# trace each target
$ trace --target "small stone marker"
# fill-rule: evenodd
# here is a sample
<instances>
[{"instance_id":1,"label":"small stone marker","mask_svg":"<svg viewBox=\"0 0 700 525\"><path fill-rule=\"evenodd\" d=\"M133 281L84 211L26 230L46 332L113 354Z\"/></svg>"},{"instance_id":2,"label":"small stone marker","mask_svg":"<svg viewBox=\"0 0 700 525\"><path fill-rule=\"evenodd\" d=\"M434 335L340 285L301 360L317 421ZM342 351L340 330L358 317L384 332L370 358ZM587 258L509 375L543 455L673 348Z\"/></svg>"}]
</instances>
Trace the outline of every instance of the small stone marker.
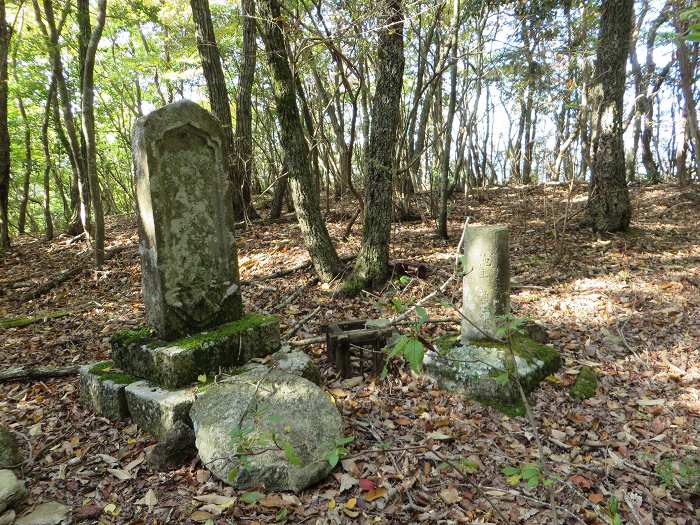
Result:
<instances>
[{"instance_id":1,"label":"small stone marker","mask_svg":"<svg viewBox=\"0 0 700 525\"><path fill-rule=\"evenodd\" d=\"M223 137L221 125L210 113L191 101L180 101L163 107L138 120L133 131L133 154L137 203L139 211L143 293L148 321L163 339L170 340L241 318L242 308L238 272L230 185L225 175L222 149Z\"/></svg>"},{"instance_id":2,"label":"small stone marker","mask_svg":"<svg viewBox=\"0 0 700 525\"><path fill-rule=\"evenodd\" d=\"M465 272L463 279L463 315L473 322L481 331L465 320L462 320L462 338L464 343L485 338L484 332L493 337L496 331L498 316L506 314L510 311L510 296L509 231L506 225L495 225L491 226L466 226L464 236L464 253L463 268Z\"/></svg>"},{"instance_id":3,"label":"small stone marker","mask_svg":"<svg viewBox=\"0 0 700 525\"><path fill-rule=\"evenodd\" d=\"M462 330L459 336L443 338L438 344L439 352L427 352L424 362L427 372L435 377L441 387L450 390L461 390L469 397L495 406L508 413L521 413L523 408L519 390L513 379L515 372L525 393L531 392L545 377L554 372L561 366L561 359L557 351L521 334L513 334L509 343L498 342L496 336L500 316L510 313L510 276L508 246L508 227L503 225L490 226L465 226L463 268L465 272L463 283L463 313Z\"/></svg>"}]
</instances>

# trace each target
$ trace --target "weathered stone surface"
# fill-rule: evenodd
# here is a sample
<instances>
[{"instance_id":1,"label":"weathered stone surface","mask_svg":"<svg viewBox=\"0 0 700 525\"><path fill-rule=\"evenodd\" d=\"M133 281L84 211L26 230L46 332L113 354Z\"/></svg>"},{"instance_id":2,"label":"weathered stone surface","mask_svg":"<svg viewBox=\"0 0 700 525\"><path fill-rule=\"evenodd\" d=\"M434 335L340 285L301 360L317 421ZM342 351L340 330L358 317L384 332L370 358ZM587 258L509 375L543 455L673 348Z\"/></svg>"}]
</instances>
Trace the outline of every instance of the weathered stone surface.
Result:
<instances>
[{"instance_id":1,"label":"weathered stone surface","mask_svg":"<svg viewBox=\"0 0 700 525\"><path fill-rule=\"evenodd\" d=\"M427 352L424 362L427 373L435 378L441 388L452 390L462 390L468 397L485 402L510 404L521 402L520 395L516 384L508 379L512 374L512 362L507 345L486 340L474 341L465 346L457 337L442 339L439 344L440 353ZM561 358L557 351L524 336L513 336L512 347L519 381L527 395L545 378L558 370L561 365Z\"/></svg>"},{"instance_id":2,"label":"weathered stone surface","mask_svg":"<svg viewBox=\"0 0 700 525\"><path fill-rule=\"evenodd\" d=\"M341 416L328 395L312 382L280 370L254 371L230 377L226 382L213 385L197 398L190 413L194 427L197 448L202 462L221 480L241 489L262 485L268 491L300 491L324 478L332 469L326 458L342 437L343 427ZM232 432L238 432L238 438L232 439Z\"/></svg>"},{"instance_id":3,"label":"weathered stone surface","mask_svg":"<svg viewBox=\"0 0 700 525\"><path fill-rule=\"evenodd\" d=\"M284 346L281 350L270 355L268 359L263 363L252 362L242 367L245 371L257 369L274 369L283 371L306 379L318 385L321 385L321 377L319 369L312 358L307 354L300 350L293 350L288 346Z\"/></svg>"},{"instance_id":4,"label":"weathered stone surface","mask_svg":"<svg viewBox=\"0 0 700 525\"><path fill-rule=\"evenodd\" d=\"M190 424L189 411L195 398L195 388L172 390L161 388L146 381L138 381L127 386L125 390L126 402L133 421L141 429L160 439L164 438L168 431L179 422Z\"/></svg>"},{"instance_id":5,"label":"weathered stone surface","mask_svg":"<svg viewBox=\"0 0 700 525\"><path fill-rule=\"evenodd\" d=\"M0 525L12 525L15 519L16 515L16 514L14 510L9 510L4 513L0 513Z\"/></svg>"},{"instance_id":6,"label":"weathered stone surface","mask_svg":"<svg viewBox=\"0 0 700 525\"><path fill-rule=\"evenodd\" d=\"M510 303L509 229L504 225L494 225L492 226L466 226L464 232L464 252L463 267L465 274L463 281L463 315L491 337L495 336L497 325L497 316L509 313ZM484 334L464 319L462 325L462 337L463 343L484 338Z\"/></svg>"},{"instance_id":7,"label":"weathered stone surface","mask_svg":"<svg viewBox=\"0 0 700 525\"><path fill-rule=\"evenodd\" d=\"M127 385L137 379L119 370L115 369L112 361L103 361L80 367L80 403L91 409L97 414L113 420L119 420L126 419L129 415L124 390Z\"/></svg>"},{"instance_id":8,"label":"weathered stone surface","mask_svg":"<svg viewBox=\"0 0 700 525\"><path fill-rule=\"evenodd\" d=\"M23 482L17 479L14 473L9 470L0 470L0 514L26 497L27 492Z\"/></svg>"},{"instance_id":9,"label":"weathered stone surface","mask_svg":"<svg viewBox=\"0 0 700 525\"><path fill-rule=\"evenodd\" d=\"M220 123L208 112L191 101L180 101L163 107L138 120L134 127L132 139L136 194L140 220L140 249L142 260L143 295L148 321L163 339L175 339L242 317L230 183L225 175L222 149L223 135Z\"/></svg>"},{"instance_id":10,"label":"weathered stone surface","mask_svg":"<svg viewBox=\"0 0 700 525\"><path fill-rule=\"evenodd\" d=\"M194 432L191 427L181 421L177 421L168 431L160 442L151 449L147 455L147 460L150 466L156 470L161 471L169 470L183 465L186 461L196 456L197 452L195 445L195 437Z\"/></svg>"},{"instance_id":11,"label":"weathered stone surface","mask_svg":"<svg viewBox=\"0 0 700 525\"><path fill-rule=\"evenodd\" d=\"M112 338L112 357L119 368L169 389L182 387L197 381L198 377L203 374L212 375L223 369L237 367L246 363L253 358L266 356L278 350L280 345L279 324L275 317L251 314L239 320L222 325L208 331L167 343L148 335L147 331L130 331L117 334Z\"/></svg>"},{"instance_id":12,"label":"weathered stone surface","mask_svg":"<svg viewBox=\"0 0 700 525\"><path fill-rule=\"evenodd\" d=\"M57 525L69 522L69 508L64 505L54 502L48 502L39 505L30 513L16 520L15 525Z\"/></svg>"},{"instance_id":13,"label":"weathered stone surface","mask_svg":"<svg viewBox=\"0 0 700 525\"><path fill-rule=\"evenodd\" d=\"M15 468L24 460L18 443L13 433L7 428L0 426L0 469L11 468Z\"/></svg>"}]
</instances>

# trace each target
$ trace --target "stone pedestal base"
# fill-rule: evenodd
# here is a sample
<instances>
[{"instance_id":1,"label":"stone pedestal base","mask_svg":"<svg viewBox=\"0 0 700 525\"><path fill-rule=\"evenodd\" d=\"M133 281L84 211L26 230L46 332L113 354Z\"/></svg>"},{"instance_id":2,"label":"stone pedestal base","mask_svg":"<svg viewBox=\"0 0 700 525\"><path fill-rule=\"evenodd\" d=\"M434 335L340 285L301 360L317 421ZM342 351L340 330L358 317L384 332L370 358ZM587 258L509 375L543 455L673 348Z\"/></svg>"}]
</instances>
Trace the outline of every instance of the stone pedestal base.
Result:
<instances>
[{"instance_id":1,"label":"stone pedestal base","mask_svg":"<svg viewBox=\"0 0 700 525\"><path fill-rule=\"evenodd\" d=\"M159 440L163 438L172 427L179 421L191 427L191 421L189 417L189 411L196 396L196 387L174 390L163 389L146 381L138 381L127 386L125 390L126 400L132 420L140 429L150 433Z\"/></svg>"},{"instance_id":2,"label":"stone pedestal base","mask_svg":"<svg viewBox=\"0 0 700 525\"><path fill-rule=\"evenodd\" d=\"M113 358L116 366L128 373L169 389L174 389L186 386L197 381L201 374L213 375L221 370L243 365L253 358L267 356L280 348L279 324L275 317L260 315L248 315L239 320L225 324L208 331L170 342L165 342L153 337L147 329L136 331L126 331L115 335L111 340Z\"/></svg>"},{"instance_id":3,"label":"stone pedestal base","mask_svg":"<svg viewBox=\"0 0 700 525\"><path fill-rule=\"evenodd\" d=\"M440 387L449 390L463 390L468 397L496 407L505 409L517 407L522 401L516 384L509 379L513 374L510 351L506 345L485 341L476 341L465 345L456 337L446 338L439 342L440 353L429 352L426 356L424 363L427 373L436 379ZM530 394L544 378L558 370L561 365L561 358L557 351L524 336L513 337L512 347L518 379L526 394Z\"/></svg>"},{"instance_id":4,"label":"stone pedestal base","mask_svg":"<svg viewBox=\"0 0 700 525\"><path fill-rule=\"evenodd\" d=\"M126 419L129 415L124 391L126 386L138 379L113 368L113 361L103 361L80 367L80 398L81 404L93 410L96 414L114 420Z\"/></svg>"}]
</instances>

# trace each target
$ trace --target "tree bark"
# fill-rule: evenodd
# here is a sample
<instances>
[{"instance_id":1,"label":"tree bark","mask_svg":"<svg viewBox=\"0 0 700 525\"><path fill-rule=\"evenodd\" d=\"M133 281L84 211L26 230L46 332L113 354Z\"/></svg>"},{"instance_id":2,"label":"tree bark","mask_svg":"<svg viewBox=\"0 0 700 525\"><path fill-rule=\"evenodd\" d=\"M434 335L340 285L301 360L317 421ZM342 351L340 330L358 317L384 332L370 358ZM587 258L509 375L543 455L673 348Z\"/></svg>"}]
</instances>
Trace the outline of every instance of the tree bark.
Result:
<instances>
[{"instance_id":1,"label":"tree bark","mask_svg":"<svg viewBox=\"0 0 700 525\"><path fill-rule=\"evenodd\" d=\"M55 78L52 78L47 97L44 113L44 118L41 129L42 145L44 156L44 162L43 185L44 192L43 201L43 207L45 223L45 236L46 240L52 240L54 236L53 222L50 209L50 180L52 165L48 131L50 123L52 102L55 95L56 85Z\"/></svg>"},{"instance_id":2,"label":"tree bark","mask_svg":"<svg viewBox=\"0 0 700 525\"><path fill-rule=\"evenodd\" d=\"M64 74L64 70L60 50L59 40L60 28L63 24L67 11L63 12L62 20L57 24L54 16L52 0L43 0L47 28L43 21L40 8L37 0L33 0L33 5L38 25L46 41L49 52L49 57L52 68L52 73L57 83L57 89L63 114L63 119L69 148L68 153L72 156L74 168L77 176L78 200L78 213L82 227L87 235L91 237L89 184L85 160L73 113L72 102Z\"/></svg>"},{"instance_id":3,"label":"tree bark","mask_svg":"<svg viewBox=\"0 0 700 525\"><path fill-rule=\"evenodd\" d=\"M272 82L280 131L280 139L284 154L284 162L289 172L289 184L295 209L305 244L316 271L321 280L329 281L342 270L342 264L336 252L330 237L320 209L320 197L316 189L310 160L310 156L296 99L297 92L295 79L291 69L282 27L281 7L278 0L264 0L261 5L260 32L264 41L269 63L273 74Z\"/></svg>"},{"instance_id":4,"label":"tree bark","mask_svg":"<svg viewBox=\"0 0 700 525\"><path fill-rule=\"evenodd\" d=\"M252 91L256 63L255 20L255 5L254 0L242 0L240 7L241 18L243 30L242 61L239 76L239 86L237 98L236 113L235 148L235 178L241 182L241 199L248 219L258 218L258 214L252 204L251 185L253 174L252 108Z\"/></svg>"},{"instance_id":5,"label":"tree bark","mask_svg":"<svg viewBox=\"0 0 700 525\"><path fill-rule=\"evenodd\" d=\"M594 106L594 133L592 175L588 198L588 211L594 231L614 232L628 229L631 217L631 209L625 174L625 156L623 138L623 104L626 75L626 65L629 49L632 24L634 0L603 0L601 11L601 23L598 41L593 88Z\"/></svg>"},{"instance_id":6,"label":"tree bark","mask_svg":"<svg viewBox=\"0 0 700 525\"><path fill-rule=\"evenodd\" d=\"M456 107L457 88L458 36L460 24L459 7L459 0L453 0L453 23L450 47L450 88L448 106L448 112L444 128L444 146L440 166L440 196L437 225L438 235L443 239L449 239L447 226L448 210L450 154L452 150L452 129Z\"/></svg>"},{"instance_id":7,"label":"tree bark","mask_svg":"<svg viewBox=\"0 0 700 525\"><path fill-rule=\"evenodd\" d=\"M96 24L90 36L84 61L82 99L82 112L83 134L86 146L86 165L95 224L95 262L97 269L103 265L105 256L104 249L105 239L104 216L97 167L96 138L94 108L94 69L97 49L105 23L106 15L106 0L99 0Z\"/></svg>"},{"instance_id":8,"label":"tree bark","mask_svg":"<svg viewBox=\"0 0 700 525\"><path fill-rule=\"evenodd\" d=\"M381 11L375 93L372 101L370 139L367 160L367 179L365 185L365 208L362 245L355 266L352 288L367 287L374 288L384 283L389 274L389 248L392 211L392 185L399 118L404 66L403 19L403 6L401 0L381 0L378 6Z\"/></svg>"},{"instance_id":9,"label":"tree bark","mask_svg":"<svg viewBox=\"0 0 700 525\"><path fill-rule=\"evenodd\" d=\"M5 0L0 0L0 252L10 247L8 204L10 176L10 139L8 125L8 59L11 36L11 29L7 22L6 17Z\"/></svg>"},{"instance_id":10,"label":"tree bark","mask_svg":"<svg viewBox=\"0 0 700 525\"><path fill-rule=\"evenodd\" d=\"M676 53L679 65L680 79L681 89L684 97L685 107L685 114L690 138L692 142L697 156L700 151L700 129L698 120L697 109L693 90L694 80L694 64L691 63L688 47L685 40L684 34L687 28L685 23L680 20L680 14L685 4L677 0L673 9L674 17L674 25L677 31L676 40ZM695 165L696 173L696 178L700 181L700 159L696 159Z\"/></svg>"},{"instance_id":11,"label":"tree bark","mask_svg":"<svg viewBox=\"0 0 700 525\"><path fill-rule=\"evenodd\" d=\"M235 140L232 127L232 120L228 94L219 51L216 41L208 0L190 0L192 12L197 34L197 45L207 86L212 112L221 123L224 133L223 155L226 160L225 170L233 189L232 193L234 214L236 219L241 219L245 217L245 207L242 197L242 181L236 168L236 161Z\"/></svg>"}]
</instances>

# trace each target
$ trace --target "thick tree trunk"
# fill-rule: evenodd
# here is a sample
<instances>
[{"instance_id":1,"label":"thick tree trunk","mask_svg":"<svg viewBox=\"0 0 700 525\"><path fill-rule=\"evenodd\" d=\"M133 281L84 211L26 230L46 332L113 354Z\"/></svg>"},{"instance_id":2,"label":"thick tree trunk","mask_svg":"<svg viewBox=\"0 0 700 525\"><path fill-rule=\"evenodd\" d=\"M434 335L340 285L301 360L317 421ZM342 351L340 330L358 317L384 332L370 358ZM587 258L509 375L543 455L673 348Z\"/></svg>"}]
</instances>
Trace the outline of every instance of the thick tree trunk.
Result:
<instances>
[{"instance_id":1,"label":"thick tree trunk","mask_svg":"<svg viewBox=\"0 0 700 525\"><path fill-rule=\"evenodd\" d=\"M400 114L400 104L404 67L403 22L403 8L401 0L381 0L378 7L382 10L380 25L375 93L372 103L370 138L368 156L367 179L365 185L365 208L362 245L355 266L352 287L376 287L384 283L389 274L389 249L392 208L392 184L397 136Z\"/></svg>"},{"instance_id":2,"label":"thick tree trunk","mask_svg":"<svg viewBox=\"0 0 700 525\"><path fill-rule=\"evenodd\" d=\"M595 135L593 149L592 177L588 197L588 211L594 231L614 232L628 229L631 217L631 209L625 174L625 156L623 140L623 101L625 89L626 69L632 23L634 0L603 0L593 86Z\"/></svg>"},{"instance_id":3,"label":"thick tree trunk","mask_svg":"<svg viewBox=\"0 0 700 525\"><path fill-rule=\"evenodd\" d=\"M239 77L239 85L236 108L235 159L236 180L240 181L241 187L241 199L245 209L245 213L249 219L258 218L258 214L252 204L251 183L253 176L252 106L252 91L256 61L255 22L255 5L254 0L242 0L240 6L241 21L243 29L242 60Z\"/></svg>"},{"instance_id":4,"label":"thick tree trunk","mask_svg":"<svg viewBox=\"0 0 700 525\"><path fill-rule=\"evenodd\" d=\"M84 62L82 100L82 110L83 134L86 146L86 164L95 223L95 262L97 269L103 265L105 256L104 250L105 238L104 216L97 166L96 137L94 109L94 69L97 49L105 23L106 13L106 0L98 0L98 10L95 28L91 33Z\"/></svg>"},{"instance_id":5,"label":"thick tree trunk","mask_svg":"<svg viewBox=\"0 0 700 525\"><path fill-rule=\"evenodd\" d=\"M8 202L10 177L10 141L8 125L8 60L11 35L11 29L6 20L5 0L0 0L0 252L10 247Z\"/></svg>"},{"instance_id":6,"label":"thick tree trunk","mask_svg":"<svg viewBox=\"0 0 700 525\"><path fill-rule=\"evenodd\" d=\"M282 27L283 22L279 0L264 0L261 5L261 20L260 27L273 77L272 81L280 132L281 145L284 151L284 163L289 171L289 184L295 209L304 241L315 269L321 280L329 281L342 270L342 264L336 252L326 227L320 208L320 197L315 184L310 160L310 156L296 99L297 92L294 78L290 65Z\"/></svg>"},{"instance_id":7,"label":"thick tree trunk","mask_svg":"<svg viewBox=\"0 0 700 525\"><path fill-rule=\"evenodd\" d=\"M226 173L233 187L232 193L234 214L237 220L245 217L245 207L242 197L242 182L236 169L236 159L235 142L228 94L219 51L216 41L208 0L190 0L192 12L197 34L197 45L207 86L212 112L221 123L224 133L223 155L226 160Z\"/></svg>"}]
</instances>

